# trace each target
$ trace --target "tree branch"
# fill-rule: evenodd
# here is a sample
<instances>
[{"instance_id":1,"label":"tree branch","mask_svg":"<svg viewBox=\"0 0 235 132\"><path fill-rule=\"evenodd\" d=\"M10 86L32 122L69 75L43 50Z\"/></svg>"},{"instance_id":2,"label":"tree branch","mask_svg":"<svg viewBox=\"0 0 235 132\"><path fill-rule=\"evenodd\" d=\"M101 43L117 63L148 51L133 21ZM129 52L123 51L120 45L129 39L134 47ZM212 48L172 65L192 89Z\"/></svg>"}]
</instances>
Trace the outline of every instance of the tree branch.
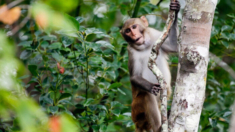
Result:
<instances>
[{"instance_id":1,"label":"tree branch","mask_svg":"<svg viewBox=\"0 0 235 132\"><path fill-rule=\"evenodd\" d=\"M137 16L141 2L141 0L137 0L134 10L132 17L133 18L137 17Z\"/></svg>"},{"instance_id":2,"label":"tree branch","mask_svg":"<svg viewBox=\"0 0 235 132\"><path fill-rule=\"evenodd\" d=\"M163 2L163 0L161 0L155 5L158 6L162 3L160 2Z\"/></svg>"},{"instance_id":3,"label":"tree branch","mask_svg":"<svg viewBox=\"0 0 235 132\"><path fill-rule=\"evenodd\" d=\"M159 82L159 83L163 90L161 92L161 112L162 124L161 131L168 131L167 111L167 92L166 83L162 74L158 67L157 68L156 62L159 52L159 50L161 46L168 36L170 29L174 21L175 17L175 11L172 11L170 10L167 21L166 25L162 34L158 39L153 46L151 54L149 60L148 65L149 69L153 72Z\"/></svg>"},{"instance_id":4,"label":"tree branch","mask_svg":"<svg viewBox=\"0 0 235 132\"><path fill-rule=\"evenodd\" d=\"M235 71L229 66L228 65L228 64L223 61L218 57L215 55L211 53L209 53L210 58L214 60L217 65L218 65L230 74L230 76L232 76L235 80Z\"/></svg>"}]
</instances>

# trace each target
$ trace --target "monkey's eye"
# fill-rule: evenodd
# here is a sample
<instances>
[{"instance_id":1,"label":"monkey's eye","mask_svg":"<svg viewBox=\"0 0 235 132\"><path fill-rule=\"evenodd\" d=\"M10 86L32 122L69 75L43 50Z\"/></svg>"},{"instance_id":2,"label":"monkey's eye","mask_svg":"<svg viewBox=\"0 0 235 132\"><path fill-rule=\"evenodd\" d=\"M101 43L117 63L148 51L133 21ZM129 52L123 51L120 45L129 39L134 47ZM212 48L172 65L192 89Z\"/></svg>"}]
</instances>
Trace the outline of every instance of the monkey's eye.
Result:
<instances>
[{"instance_id":1,"label":"monkey's eye","mask_svg":"<svg viewBox=\"0 0 235 132\"><path fill-rule=\"evenodd\" d=\"M125 30L125 33L129 33L131 30L129 28Z\"/></svg>"},{"instance_id":2,"label":"monkey's eye","mask_svg":"<svg viewBox=\"0 0 235 132\"><path fill-rule=\"evenodd\" d=\"M134 30L137 26L138 25L133 25L132 27Z\"/></svg>"}]
</instances>

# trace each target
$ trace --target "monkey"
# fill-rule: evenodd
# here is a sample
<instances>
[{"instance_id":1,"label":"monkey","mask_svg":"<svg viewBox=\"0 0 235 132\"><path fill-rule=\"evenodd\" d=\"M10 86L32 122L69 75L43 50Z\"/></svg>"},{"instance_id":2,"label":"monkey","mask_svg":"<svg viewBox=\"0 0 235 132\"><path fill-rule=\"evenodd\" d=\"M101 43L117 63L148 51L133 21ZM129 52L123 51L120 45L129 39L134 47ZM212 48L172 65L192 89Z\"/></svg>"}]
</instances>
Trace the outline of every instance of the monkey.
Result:
<instances>
[{"instance_id":1,"label":"monkey","mask_svg":"<svg viewBox=\"0 0 235 132\"><path fill-rule=\"evenodd\" d=\"M152 72L148 67L148 62L153 45L161 34L161 32L155 29L150 27L146 18L143 16L140 18L132 18L127 20L120 31L123 37L128 43L128 47L127 47L129 59L128 60L128 67L130 76L130 80L132 88L132 102L131 107L132 119L136 127L135 132L151 131L152 132L159 132L161 128L161 117L158 102L159 98L157 94L161 88L155 76ZM162 73L167 85L166 85L169 97L171 94L171 84L170 86L171 79L171 75L167 61L168 57L168 53L177 52L177 19L178 13L180 9L180 3L176 0L170 3L170 10L175 11L175 20L169 33L169 37L165 41L159 50L159 54L156 63L158 67Z\"/></svg>"}]
</instances>

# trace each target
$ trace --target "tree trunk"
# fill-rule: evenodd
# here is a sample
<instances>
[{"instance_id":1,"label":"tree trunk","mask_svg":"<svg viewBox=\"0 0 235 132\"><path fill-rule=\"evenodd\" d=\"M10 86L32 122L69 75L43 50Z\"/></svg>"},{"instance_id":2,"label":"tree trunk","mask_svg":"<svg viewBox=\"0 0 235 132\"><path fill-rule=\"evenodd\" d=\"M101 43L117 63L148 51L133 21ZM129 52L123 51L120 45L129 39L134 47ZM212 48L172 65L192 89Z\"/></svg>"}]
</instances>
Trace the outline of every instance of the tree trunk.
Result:
<instances>
[{"instance_id":1,"label":"tree trunk","mask_svg":"<svg viewBox=\"0 0 235 132\"><path fill-rule=\"evenodd\" d=\"M197 132L202 108L205 97L205 88L206 84L207 70L209 55L209 46L210 38L212 23L214 15L214 11L218 0L186 0L186 4L183 15L181 32L178 40L179 56L178 72L177 76L176 85L173 97L172 105L171 110L171 114L169 120L169 131L176 132Z\"/></svg>"}]
</instances>

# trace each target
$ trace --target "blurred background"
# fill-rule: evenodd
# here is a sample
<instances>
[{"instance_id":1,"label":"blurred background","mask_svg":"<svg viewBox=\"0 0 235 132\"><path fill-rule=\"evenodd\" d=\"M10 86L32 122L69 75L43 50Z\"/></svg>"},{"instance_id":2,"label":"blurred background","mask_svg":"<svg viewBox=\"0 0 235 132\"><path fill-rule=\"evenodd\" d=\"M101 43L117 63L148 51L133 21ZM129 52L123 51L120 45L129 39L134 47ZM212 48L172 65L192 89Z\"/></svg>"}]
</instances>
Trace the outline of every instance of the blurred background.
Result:
<instances>
[{"instance_id":1,"label":"blurred background","mask_svg":"<svg viewBox=\"0 0 235 132\"><path fill-rule=\"evenodd\" d=\"M123 39L119 31L123 24L123 22L129 18L145 15L149 21L151 27L162 31L167 18L170 0L65 0L0 0L0 71L0 132L16 131L29 132L47 131L56 132L129 132L134 131L134 125L131 119L131 89L127 64L128 59L127 50L127 44ZM235 0L219 0L215 13L210 43L210 60L208 68L206 96L199 127L199 132L224 132L228 130L230 119L232 113L231 108L234 101L235 85L235 11ZM172 86L174 89L177 70L178 58L176 54L172 54L169 58L169 62L172 73ZM185 0L179 0L181 4L181 8L178 21L180 27ZM172 101L169 102L168 110Z\"/></svg>"}]
</instances>

